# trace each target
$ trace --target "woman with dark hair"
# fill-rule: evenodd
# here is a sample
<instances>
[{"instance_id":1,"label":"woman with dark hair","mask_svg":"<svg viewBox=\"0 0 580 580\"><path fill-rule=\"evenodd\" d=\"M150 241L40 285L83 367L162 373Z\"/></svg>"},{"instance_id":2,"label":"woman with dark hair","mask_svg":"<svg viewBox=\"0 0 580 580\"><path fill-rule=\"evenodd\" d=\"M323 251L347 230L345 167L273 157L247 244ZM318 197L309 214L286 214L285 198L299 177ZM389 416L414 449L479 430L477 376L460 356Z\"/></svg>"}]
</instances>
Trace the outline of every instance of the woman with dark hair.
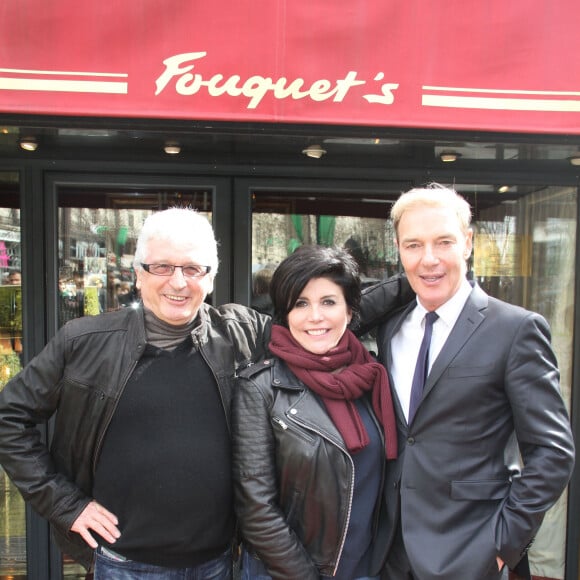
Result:
<instances>
[{"instance_id":1,"label":"woman with dark hair","mask_svg":"<svg viewBox=\"0 0 580 580\"><path fill-rule=\"evenodd\" d=\"M274 311L270 350L274 356L241 371L233 405L233 456L236 508L245 545L242 575L243 580L257 579L304 580L332 577L342 580L377 578L385 557L384 542L375 541L386 523L381 501L386 460L396 456L396 435L390 390L384 367L373 359L347 327L358 312L361 294L357 264L345 249L304 245L283 261L274 272L270 288Z\"/></svg>"}]
</instances>

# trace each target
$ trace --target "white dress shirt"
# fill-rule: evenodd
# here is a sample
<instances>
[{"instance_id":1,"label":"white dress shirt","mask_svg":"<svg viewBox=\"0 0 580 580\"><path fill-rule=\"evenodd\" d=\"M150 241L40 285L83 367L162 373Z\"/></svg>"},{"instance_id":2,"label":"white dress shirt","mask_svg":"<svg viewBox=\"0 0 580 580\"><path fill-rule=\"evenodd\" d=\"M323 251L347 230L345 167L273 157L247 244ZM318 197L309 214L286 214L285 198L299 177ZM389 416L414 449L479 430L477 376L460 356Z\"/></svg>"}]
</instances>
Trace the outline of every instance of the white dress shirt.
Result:
<instances>
[{"instance_id":1,"label":"white dress shirt","mask_svg":"<svg viewBox=\"0 0 580 580\"><path fill-rule=\"evenodd\" d=\"M399 330L393 337L391 342L392 356L392 365L391 369L395 390L406 418L408 421L411 388L413 376L420 347L424 332L426 310L417 297L417 305L409 314L402 324ZM471 286L466 279L453 297L436 310L439 318L435 321L429 351L429 371L452 330L472 290Z\"/></svg>"}]
</instances>

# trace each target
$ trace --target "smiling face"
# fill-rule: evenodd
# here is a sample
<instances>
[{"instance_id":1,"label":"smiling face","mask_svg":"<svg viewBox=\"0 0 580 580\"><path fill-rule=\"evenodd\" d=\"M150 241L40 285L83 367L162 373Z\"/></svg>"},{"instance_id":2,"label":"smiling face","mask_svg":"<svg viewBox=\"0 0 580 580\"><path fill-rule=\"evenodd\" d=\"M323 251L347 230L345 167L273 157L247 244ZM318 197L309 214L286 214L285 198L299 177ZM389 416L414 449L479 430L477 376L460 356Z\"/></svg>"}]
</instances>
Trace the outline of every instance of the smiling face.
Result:
<instances>
[{"instance_id":1,"label":"smiling face","mask_svg":"<svg viewBox=\"0 0 580 580\"><path fill-rule=\"evenodd\" d=\"M140 291L144 306L150 310L160 319L172 325L182 325L190 323L196 316L201 305L213 287L213 277L211 273L202 277L194 278L184 277L181 268L176 268L172 276L159 276L149 273L142 269L136 270L137 279L136 286ZM147 245L144 263L150 264L193 265L206 265L206 257L202 248L192 243L184 242L174 242L164 239L151 239Z\"/></svg>"},{"instance_id":2,"label":"smiling face","mask_svg":"<svg viewBox=\"0 0 580 580\"><path fill-rule=\"evenodd\" d=\"M287 319L289 330L293 337L305 350L317 354L324 354L337 345L344 333L352 317L350 308L347 306L341 286L326 278L316 278L309 281L300 294L293 308L288 312Z\"/></svg>"},{"instance_id":3,"label":"smiling face","mask_svg":"<svg viewBox=\"0 0 580 580\"><path fill-rule=\"evenodd\" d=\"M410 208L403 213L397 228L399 254L410 284L424 307L430 311L437 309L451 298L459 289L465 278L467 269L466 262L472 251L472 230L465 232L461 229L457 214L451 209L444 207L423 207Z\"/></svg>"}]
</instances>

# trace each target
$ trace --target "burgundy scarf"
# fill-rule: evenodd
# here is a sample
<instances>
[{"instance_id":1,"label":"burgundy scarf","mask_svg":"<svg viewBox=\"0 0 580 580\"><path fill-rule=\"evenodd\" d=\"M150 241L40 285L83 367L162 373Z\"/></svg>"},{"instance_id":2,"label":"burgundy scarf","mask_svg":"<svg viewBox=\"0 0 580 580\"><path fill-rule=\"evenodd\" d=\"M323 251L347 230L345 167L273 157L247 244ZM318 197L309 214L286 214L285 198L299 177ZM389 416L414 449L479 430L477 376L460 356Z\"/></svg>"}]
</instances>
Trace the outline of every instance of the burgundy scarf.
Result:
<instances>
[{"instance_id":1,"label":"burgundy scarf","mask_svg":"<svg viewBox=\"0 0 580 580\"><path fill-rule=\"evenodd\" d=\"M287 328L279 325L272 325L270 348L271 352L286 362L291 371L315 393L321 397L331 418L342 436L349 451L355 453L369 444L369 437L354 402L367 391L372 390L372 402L375 413L384 430L387 459L397 458L397 444L395 418L387 374L383 365L375 361L350 330L346 331L337 346L324 355L315 354L306 350L297 343ZM338 369L343 369L338 372L332 373Z\"/></svg>"}]
</instances>

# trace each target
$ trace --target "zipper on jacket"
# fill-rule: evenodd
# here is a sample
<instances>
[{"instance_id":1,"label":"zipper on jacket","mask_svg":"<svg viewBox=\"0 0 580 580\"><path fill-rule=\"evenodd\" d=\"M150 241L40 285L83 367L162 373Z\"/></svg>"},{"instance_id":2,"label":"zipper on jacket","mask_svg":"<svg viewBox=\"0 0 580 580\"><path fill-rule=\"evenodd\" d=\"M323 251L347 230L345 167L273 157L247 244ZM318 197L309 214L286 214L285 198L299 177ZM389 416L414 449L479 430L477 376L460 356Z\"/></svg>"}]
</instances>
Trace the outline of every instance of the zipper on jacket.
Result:
<instances>
[{"instance_id":1,"label":"zipper on jacket","mask_svg":"<svg viewBox=\"0 0 580 580\"><path fill-rule=\"evenodd\" d=\"M280 426L283 430L287 430L288 429L288 425L279 417L277 416L275 416L271 419Z\"/></svg>"},{"instance_id":2,"label":"zipper on jacket","mask_svg":"<svg viewBox=\"0 0 580 580\"><path fill-rule=\"evenodd\" d=\"M350 489L347 515L345 528L342 536L336 561L332 574L333 577L336 574L346 539L352 510L352 505L354 493L355 468L354 463L349 453L344 447L339 445L321 431L300 421L294 416L292 418L288 417L289 420L293 421L306 429L314 432L341 450L347 456L352 468L352 475L349 489Z\"/></svg>"},{"instance_id":3,"label":"zipper on jacket","mask_svg":"<svg viewBox=\"0 0 580 580\"><path fill-rule=\"evenodd\" d=\"M238 378L239 376L239 372L251 367L255 364L254 362L250 360L251 361L246 361L237 367L234 374L234 378Z\"/></svg>"}]
</instances>

